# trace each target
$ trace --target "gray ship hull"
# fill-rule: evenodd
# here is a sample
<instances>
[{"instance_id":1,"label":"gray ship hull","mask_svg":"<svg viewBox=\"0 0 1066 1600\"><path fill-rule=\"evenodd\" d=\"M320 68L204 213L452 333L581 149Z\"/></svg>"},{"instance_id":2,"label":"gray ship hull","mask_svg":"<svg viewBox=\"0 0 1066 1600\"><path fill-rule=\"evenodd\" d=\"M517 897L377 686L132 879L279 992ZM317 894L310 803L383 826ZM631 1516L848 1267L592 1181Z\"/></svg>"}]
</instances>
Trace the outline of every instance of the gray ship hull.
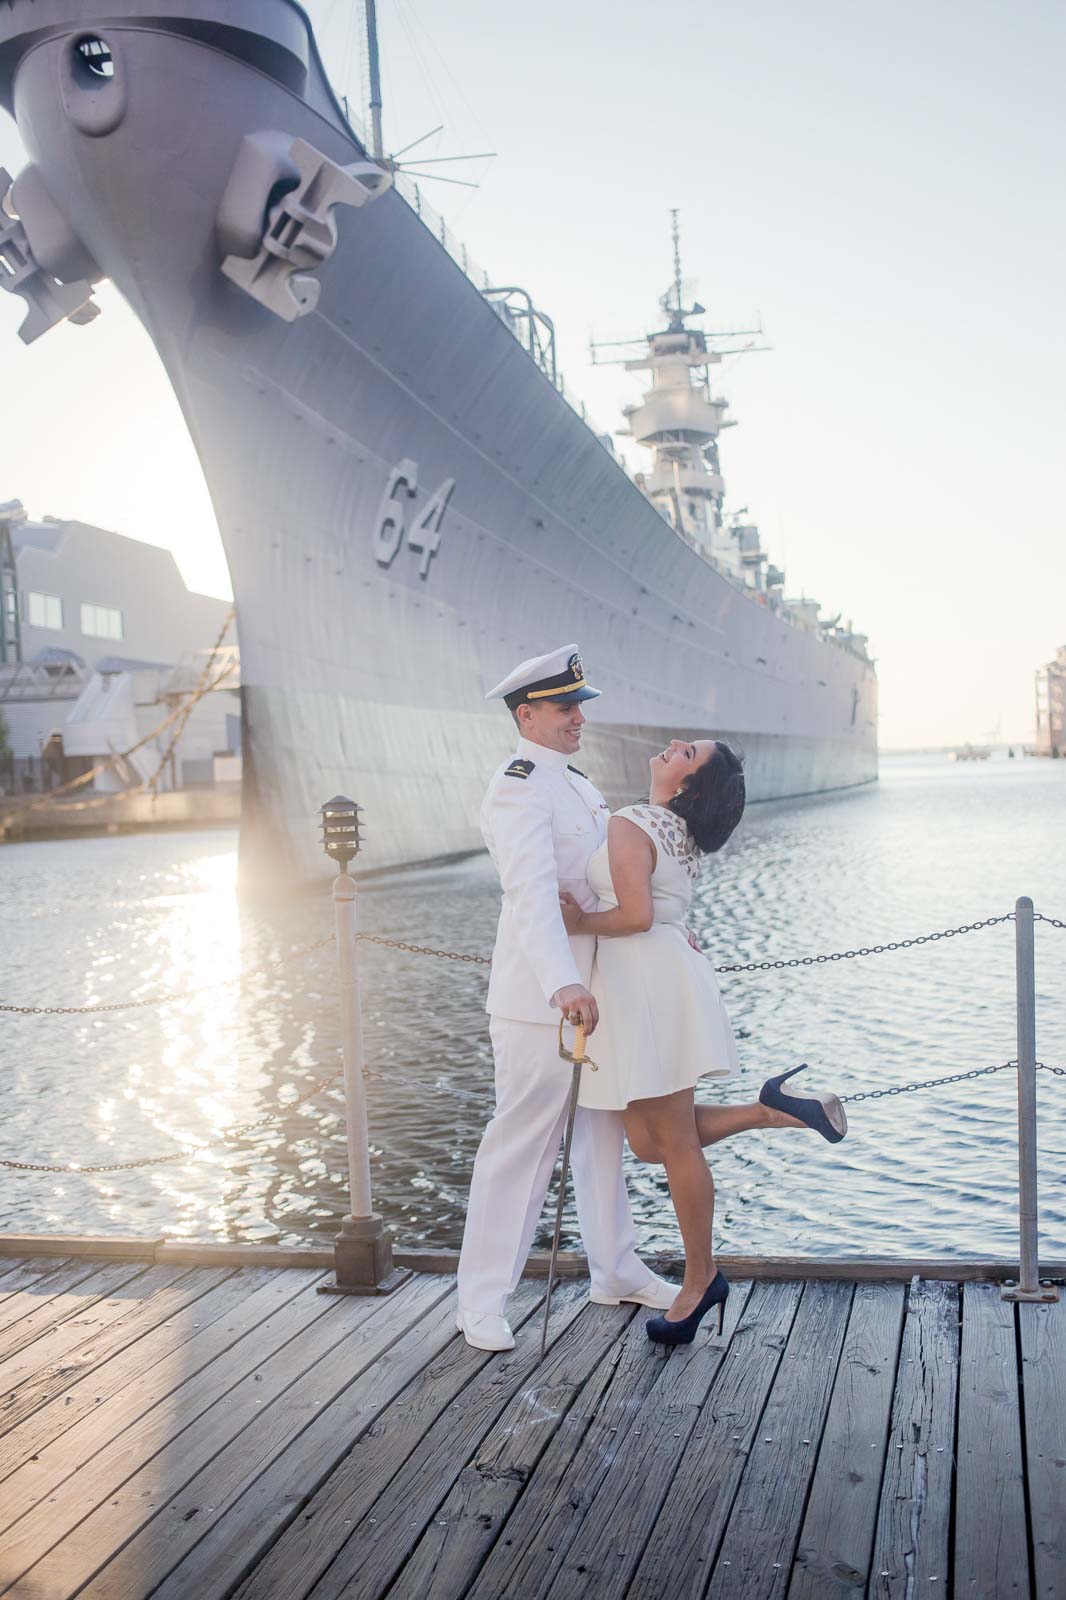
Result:
<instances>
[{"instance_id":1,"label":"gray ship hull","mask_svg":"<svg viewBox=\"0 0 1066 1600\"><path fill-rule=\"evenodd\" d=\"M688 547L658 515L395 190L340 218L338 246L321 268L317 309L284 323L222 275L215 216L244 135L279 129L344 165L362 157L335 104L299 10L285 0L94 5L87 0L11 0L0 12L0 88L52 197L104 275L115 281L149 331L170 376L205 472L228 559L237 609L246 716L246 808L241 853L298 880L320 872L316 808L339 791L366 807L368 868L396 865L478 848L477 810L487 774L512 744L506 715L485 705L484 692L516 660L574 638L602 698L593 704L582 764L614 803L642 792L648 756L673 734L725 733L746 747L751 798L764 799L851 786L876 778L877 683L872 664L756 603ZM102 136L86 136L65 113L56 88L72 35L98 25L114 49L127 103L120 124ZM381 535L382 506L398 472L407 533L386 561ZM208 25L224 9L229 28Z\"/></svg>"}]
</instances>

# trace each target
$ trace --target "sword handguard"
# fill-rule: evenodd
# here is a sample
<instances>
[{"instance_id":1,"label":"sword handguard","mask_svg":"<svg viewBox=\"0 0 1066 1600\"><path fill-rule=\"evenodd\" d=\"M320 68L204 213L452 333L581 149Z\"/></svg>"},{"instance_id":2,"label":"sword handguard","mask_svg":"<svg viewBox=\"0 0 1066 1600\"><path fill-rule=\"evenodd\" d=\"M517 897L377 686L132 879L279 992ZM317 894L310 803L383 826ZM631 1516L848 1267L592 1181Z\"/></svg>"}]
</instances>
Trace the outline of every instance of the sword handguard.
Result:
<instances>
[{"instance_id":1,"label":"sword handguard","mask_svg":"<svg viewBox=\"0 0 1066 1600\"><path fill-rule=\"evenodd\" d=\"M598 1071L598 1066L585 1054L586 1032L583 1022L575 1025L575 1036L572 1050L568 1050L563 1043L563 1028L566 1018L561 1018L558 1031L559 1051L560 1058L577 1066L585 1065L593 1072Z\"/></svg>"}]
</instances>

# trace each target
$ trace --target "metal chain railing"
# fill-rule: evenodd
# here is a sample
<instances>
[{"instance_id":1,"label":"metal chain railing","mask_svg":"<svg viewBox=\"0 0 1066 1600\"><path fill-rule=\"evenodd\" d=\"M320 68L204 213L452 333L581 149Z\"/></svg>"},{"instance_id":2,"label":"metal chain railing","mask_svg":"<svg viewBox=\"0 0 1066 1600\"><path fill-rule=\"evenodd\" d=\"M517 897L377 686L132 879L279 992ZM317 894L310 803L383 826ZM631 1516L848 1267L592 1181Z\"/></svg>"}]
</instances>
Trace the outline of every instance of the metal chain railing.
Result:
<instances>
[{"instance_id":1,"label":"metal chain railing","mask_svg":"<svg viewBox=\"0 0 1066 1600\"><path fill-rule=\"evenodd\" d=\"M842 1103L847 1102L852 1103L942 1086L947 1084L980 1077L1017 1067L1017 1058L1005 1062L980 1069L975 1069L933 1080L917 1080L910 1084L895 1085L880 1089L838 1096ZM1048 1068L1056 1072L1061 1069ZM1037 1062L1038 1067L1045 1064Z\"/></svg>"},{"instance_id":2,"label":"metal chain railing","mask_svg":"<svg viewBox=\"0 0 1066 1600\"><path fill-rule=\"evenodd\" d=\"M8 1169L55 1173L97 1173L121 1171L188 1160L202 1150L215 1145L228 1143L261 1126L277 1120L291 1110L290 1106L264 1114L255 1120L233 1125L211 1138L200 1141L182 1150L163 1155L119 1162L87 1164L72 1162L61 1164L47 1164L17 1161L12 1159L0 1159L0 1166ZM320 1093L343 1074L339 1070L322 1079L291 1103L296 1105Z\"/></svg>"},{"instance_id":3,"label":"metal chain railing","mask_svg":"<svg viewBox=\"0 0 1066 1600\"><path fill-rule=\"evenodd\" d=\"M1012 912L928 934L882 944L811 956L727 964L715 967L715 973L724 975L815 966L921 946L1013 921ZM164 1005L240 981L256 972L278 970L290 961L319 949L335 941L332 933L322 939L293 951L279 962L262 964L232 978L171 995L86 1006L28 1006L0 1003L0 1013L27 1015L87 1015ZM491 966L491 957L472 953L451 951L359 931L357 940L385 948L473 965ZM1034 919L1059 929L1066 929L1066 921L1034 912Z\"/></svg>"},{"instance_id":4,"label":"metal chain railing","mask_svg":"<svg viewBox=\"0 0 1066 1600\"><path fill-rule=\"evenodd\" d=\"M117 1162L86 1164L71 1162L60 1164L35 1163L0 1158L0 1167L16 1170L56 1173L101 1173L128 1170L188 1160L204 1149L231 1142L260 1127L279 1120L296 1105L313 1098L338 1081L343 1076L343 1069L339 1069L330 1075L319 1080L285 1107L272 1111L252 1120L232 1125L213 1137L199 1141L182 1150L164 1155ZM435 1083L364 1067L363 1076L366 1080L385 1080L419 1092L430 1091L448 1095L450 1099L464 1100L476 1106L480 1113L485 1107L485 1097L451 1084Z\"/></svg>"},{"instance_id":5,"label":"metal chain railing","mask_svg":"<svg viewBox=\"0 0 1066 1600\"><path fill-rule=\"evenodd\" d=\"M295 949L279 960L257 964L230 978L218 980L210 984L168 995L82 1006L24 1006L0 1003L0 1012L23 1015L90 1015L165 1005L206 993L230 984L241 983L261 973L281 970L292 961L305 956L334 942L333 933L308 945Z\"/></svg>"},{"instance_id":6,"label":"metal chain railing","mask_svg":"<svg viewBox=\"0 0 1066 1600\"><path fill-rule=\"evenodd\" d=\"M441 958L474 965L491 965L491 958L475 954L448 951L409 943L376 935L360 932L357 936L359 941L372 943L382 947Z\"/></svg>"},{"instance_id":7,"label":"metal chain railing","mask_svg":"<svg viewBox=\"0 0 1066 1600\"><path fill-rule=\"evenodd\" d=\"M108 1163L36 1163L0 1158L0 1166L12 1170L52 1173L102 1173L132 1170L188 1160L204 1149L230 1142L283 1117L294 1105L315 1097L343 1076L342 1068L316 1082L288 1106L229 1127L212 1138L191 1143L185 1149L158 1156ZM918 946L1015 920L1014 912L910 939L819 956L724 966L714 969L722 973L769 970L820 964ZM988 1067L841 1096L841 1101L853 1104L974 1079L1018 1067L1017 1057ZM221 986L217 983L175 995L81 1007L28 1007L0 1004L0 1011L28 1015L92 1014L165 1004ZM484 1098L452 1084L431 1083L364 1066L361 1073L364 1080L384 1080L421 1093L429 1090L474 1103L483 1111ZM490 958L469 953L448 951L362 932L356 938L386 948L477 965L491 965ZM260 964L220 984L240 982L260 972L274 971L335 941L334 933L293 951L279 961ZM1066 1077L1066 1067L1036 1062L1037 1067L1059 1077ZM1066 921L1033 912L1034 919L1065 929Z\"/></svg>"},{"instance_id":8,"label":"metal chain railing","mask_svg":"<svg viewBox=\"0 0 1066 1600\"><path fill-rule=\"evenodd\" d=\"M189 1160L203 1150L228 1143L285 1116L293 1107L318 1095L341 1078L343 1069L338 1069L303 1092L287 1106L246 1122L235 1124L209 1139L202 1140L182 1150L163 1155L117 1162L85 1164L76 1162L57 1164L37 1163L0 1158L0 1167L13 1170L53 1173L105 1173L137 1169ZM923 1080L840 1096L841 1103L857 1103L978 1078L1017 1067L1017 1058L1002 1063L930 1080ZM481 1113L485 1110L486 1097L452 1084L434 1083L380 1070L363 1067L363 1079L386 1081L420 1093L428 1091L469 1102ZM1036 1066L1059 1077L1066 1077L1066 1066L1054 1066L1037 1061Z\"/></svg>"},{"instance_id":9,"label":"metal chain railing","mask_svg":"<svg viewBox=\"0 0 1066 1600\"><path fill-rule=\"evenodd\" d=\"M1014 912L979 920L972 923L915 937L857 949L805 957L726 965L715 968L716 973L727 974L805 967L870 956L928 944L997 925L1014 921Z\"/></svg>"}]
</instances>

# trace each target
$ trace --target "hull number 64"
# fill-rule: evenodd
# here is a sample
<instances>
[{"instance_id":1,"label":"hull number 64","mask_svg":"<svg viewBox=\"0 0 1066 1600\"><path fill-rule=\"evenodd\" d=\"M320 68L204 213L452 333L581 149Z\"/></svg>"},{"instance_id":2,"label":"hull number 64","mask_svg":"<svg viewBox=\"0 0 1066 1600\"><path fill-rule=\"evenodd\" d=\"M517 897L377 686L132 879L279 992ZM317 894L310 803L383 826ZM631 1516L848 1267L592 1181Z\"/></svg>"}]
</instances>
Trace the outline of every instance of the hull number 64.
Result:
<instances>
[{"instance_id":1,"label":"hull number 64","mask_svg":"<svg viewBox=\"0 0 1066 1600\"><path fill-rule=\"evenodd\" d=\"M376 516L372 534L372 549L378 563L387 567L392 563L405 539L409 548L422 553L419 572L422 579L428 575L430 563L441 544L441 524L456 480L445 479L408 526L408 519L418 492L418 466L413 460L405 459L392 470Z\"/></svg>"}]
</instances>

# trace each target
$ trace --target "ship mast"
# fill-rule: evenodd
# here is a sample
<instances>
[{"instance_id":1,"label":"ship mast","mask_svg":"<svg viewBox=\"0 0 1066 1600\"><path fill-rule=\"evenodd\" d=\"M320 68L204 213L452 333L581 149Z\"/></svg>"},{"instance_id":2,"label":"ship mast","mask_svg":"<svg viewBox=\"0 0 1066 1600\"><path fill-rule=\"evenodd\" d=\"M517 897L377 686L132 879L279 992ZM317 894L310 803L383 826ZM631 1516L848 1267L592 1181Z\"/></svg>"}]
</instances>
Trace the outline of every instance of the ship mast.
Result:
<instances>
[{"instance_id":1,"label":"ship mast","mask_svg":"<svg viewBox=\"0 0 1066 1600\"><path fill-rule=\"evenodd\" d=\"M652 468L638 478L640 486L675 530L716 564L750 587L763 588L765 559L755 526L723 517L725 486L719 463L718 434L731 424L725 398L712 394L709 370L735 349L716 349L707 340L739 337L762 330L750 329L708 334L688 322L706 314L699 302L685 306L678 209L672 209L673 283L659 302L668 319L667 328L644 337L642 354L622 361L627 371L650 371L651 385L639 403L625 408L628 430L636 442L651 452Z\"/></svg>"},{"instance_id":2,"label":"ship mast","mask_svg":"<svg viewBox=\"0 0 1066 1600\"><path fill-rule=\"evenodd\" d=\"M375 161L381 163L384 158L382 124L382 107L376 13L376 0L367 0L365 5L370 87L370 107L372 126L372 154Z\"/></svg>"}]
</instances>

